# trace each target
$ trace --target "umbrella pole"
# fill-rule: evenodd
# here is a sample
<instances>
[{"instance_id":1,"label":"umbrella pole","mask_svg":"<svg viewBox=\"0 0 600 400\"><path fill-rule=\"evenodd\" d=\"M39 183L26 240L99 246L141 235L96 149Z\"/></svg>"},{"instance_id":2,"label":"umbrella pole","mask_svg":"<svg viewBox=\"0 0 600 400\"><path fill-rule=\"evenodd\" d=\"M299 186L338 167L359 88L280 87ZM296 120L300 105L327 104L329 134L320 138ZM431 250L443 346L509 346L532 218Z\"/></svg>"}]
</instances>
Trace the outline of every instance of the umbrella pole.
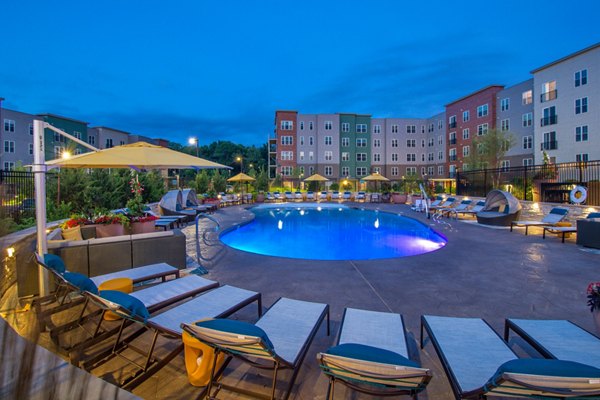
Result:
<instances>
[{"instance_id":1,"label":"umbrella pole","mask_svg":"<svg viewBox=\"0 0 600 400\"><path fill-rule=\"evenodd\" d=\"M43 257L47 252L46 223L46 187L45 182L47 165L45 165L44 142L44 121L34 120L34 162L32 169L34 173L35 195L36 218L37 238L37 250L39 255ZM49 285L49 279L48 272L42 267L38 265L38 273L39 295L42 297L48 295Z\"/></svg>"}]
</instances>

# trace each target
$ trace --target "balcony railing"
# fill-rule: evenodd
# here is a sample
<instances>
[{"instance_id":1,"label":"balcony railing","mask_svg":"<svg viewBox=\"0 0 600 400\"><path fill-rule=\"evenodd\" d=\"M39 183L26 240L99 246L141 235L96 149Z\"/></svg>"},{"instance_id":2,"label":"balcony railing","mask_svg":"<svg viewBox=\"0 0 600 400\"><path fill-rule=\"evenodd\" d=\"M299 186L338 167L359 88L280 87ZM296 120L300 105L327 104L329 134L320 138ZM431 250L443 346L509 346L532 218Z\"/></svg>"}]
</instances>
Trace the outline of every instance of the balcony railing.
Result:
<instances>
[{"instance_id":1,"label":"balcony railing","mask_svg":"<svg viewBox=\"0 0 600 400\"><path fill-rule=\"evenodd\" d=\"M552 115L550 116L541 118L541 126L543 126L552 125L557 123L557 115Z\"/></svg>"},{"instance_id":2,"label":"balcony railing","mask_svg":"<svg viewBox=\"0 0 600 400\"><path fill-rule=\"evenodd\" d=\"M546 150L556 150L557 148L557 141L555 140L553 141L548 141L540 143L542 152L543 151Z\"/></svg>"},{"instance_id":3,"label":"balcony railing","mask_svg":"<svg viewBox=\"0 0 600 400\"><path fill-rule=\"evenodd\" d=\"M449 161L455 161L457 160L457 156L455 155L450 155L449 157Z\"/></svg>"},{"instance_id":4,"label":"balcony railing","mask_svg":"<svg viewBox=\"0 0 600 400\"><path fill-rule=\"evenodd\" d=\"M455 138L451 139L449 139L449 144L453 145L457 143L457 139Z\"/></svg>"},{"instance_id":5,"label":"balcony railing","mask_svg":"<svg viewBox=\"0 0 600 400\"><path fill-rule=\"evenodd\" d=\"M456 128L457 124L456 122L450 122L449 124L449 128Z\"/></svg>"},{"instance_id":6,"label":"balcony railing","mask_svg":"<svg viewBox=\"0 0 600 400\"><path fill-rule=\"evenodd\" d=\"M551 91L543 93L540 96L540 100L541 102L545 102L553 100L557 98L557 90L551 90Z\"/></svg>"}]
</instances>

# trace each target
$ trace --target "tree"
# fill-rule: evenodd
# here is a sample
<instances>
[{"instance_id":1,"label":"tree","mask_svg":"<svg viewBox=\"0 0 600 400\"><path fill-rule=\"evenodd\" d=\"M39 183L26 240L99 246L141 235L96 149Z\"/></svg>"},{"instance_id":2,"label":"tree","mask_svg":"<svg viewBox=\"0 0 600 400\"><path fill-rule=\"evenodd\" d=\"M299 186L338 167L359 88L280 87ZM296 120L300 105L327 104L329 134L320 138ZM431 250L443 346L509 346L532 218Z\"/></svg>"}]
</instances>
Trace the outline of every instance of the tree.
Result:
<instances>
[{"instance_id":1,"label":"tree","mask_svg":"<svg viewBox=\"0 0 600 400\"><path fill-rule=\"evenodd\" d=\"M196 175L195 182L195 187L196 191L198 194L202 194L207 193L209 189L210 179L206 170L204 168L201 172Z\"/></svg>"},{"instance_id":2,"label":"tree","mask_svg":"<svg viewBox=\"0 0 600 400\"><path fill-rule=\"evenodd\" d=\"M516 140L513 134L507 131L502 131L495 129L491 129L485 135L475 137L472 142L472 148L468 157L464 158L464 163L468 164L468 170L491 168L497 169L501 167L501 163L507 152L515 145Z\"/></svg>"},{"instance_id":3,"label":"tree","mask_svg":"<svg viewBox=\"0 0 600 400\"><path fill-rule=\"evenodd\" d=\"M224 176L220 174L219 170L216 170L212 178L212 180L213 190L219 193L221 192L225 192L227 185L227 184L226 180Z\"/></svg>"}]
</instances>

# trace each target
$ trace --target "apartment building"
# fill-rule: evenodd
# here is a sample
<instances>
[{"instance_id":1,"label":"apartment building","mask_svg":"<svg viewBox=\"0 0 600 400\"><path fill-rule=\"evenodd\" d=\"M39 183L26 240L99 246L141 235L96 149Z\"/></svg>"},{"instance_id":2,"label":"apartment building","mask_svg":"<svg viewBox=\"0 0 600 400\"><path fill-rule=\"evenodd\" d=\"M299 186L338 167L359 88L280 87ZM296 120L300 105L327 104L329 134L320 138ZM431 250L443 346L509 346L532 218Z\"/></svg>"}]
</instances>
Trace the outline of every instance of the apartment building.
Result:
<instances>
[{"instance_id":1,"label":"apartment building","mask_svg":"<svg viewBox=\"0 0 600 400\"><path fill-rule=\"evenodd\" d=\"M127 132L107 127L100 126L96 127L89 128L88 133L88 143L100 149L112 148L112 147L129 143L129 138L130 134Z\"/></svg>"},{"instance_id":2,"label":"apartment building","mask_svg":"<svg viewBox=\"0 0 600 400\"><path fill-rule=\"evenodd\" d=\"M538 144L534 152L535 164L543 163L544 152L555 163L594 160L600 159L600 112L600 43L589 47L540 67L532 71L534 92L539 92L534 97L534 143Z\"/></svg>"},{"instance_id":3,"label":"apartment building","mask_svg":"<svg viewBox=\"0 0 600 400\"><path fill-rule=\"evenodd\" d=\"M1 139L2 144L0 160L0 164L4 170L12 170L18 165L29 165L33 163L33 121L40 118L34 115L8 109L2 109L0 118L2 122Z\"/></svg>"},{"instance_id":4,"label":"apartment building","mask_svg":"<svg viewBox=\"0 0 600 400\"><path fill-rule=\"evenodd\" d=\"M62 157L64 151L68 151L72 154L81 154L90 150L66 138L66 137L46 128L45 131L45 158L49 160ZM44 114L38 114L38 117L45 122L83 141L88 142L88 127L89 123L71 118L48 113Z\"/></svg>"}]
</instances>

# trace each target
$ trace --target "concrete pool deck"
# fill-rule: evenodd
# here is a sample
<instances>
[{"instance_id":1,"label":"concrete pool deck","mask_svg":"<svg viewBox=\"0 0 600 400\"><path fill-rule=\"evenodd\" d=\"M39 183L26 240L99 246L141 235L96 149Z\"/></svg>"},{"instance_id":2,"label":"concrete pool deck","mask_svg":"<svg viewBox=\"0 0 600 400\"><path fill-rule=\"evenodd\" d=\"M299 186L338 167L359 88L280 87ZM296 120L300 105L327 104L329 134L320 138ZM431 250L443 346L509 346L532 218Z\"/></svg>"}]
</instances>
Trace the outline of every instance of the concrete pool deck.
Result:
<instances>
[{"instance_id":1,"label":"concrete pool deck","mask_svg":"<svg viewBox=\"0 0 600 400\"><path fill-rule=\"evenodd\" d=\"M505 318L568 319L589 330L594 330L591 314L586 304L586 289L589 282L598 280L599 253L576 246L572 237L563 245L555 235L542 239L542 228L536 228L526 237L521 229L494 229L480 226L468 219L428 220L424 214L411 211L408 206L365 203L354 206L403 214L424 222L448 238L448 244L440 250L422 255L397 259L358 261L322 261L287 259L257 255L218 245L213 234L208 234L209 244L202 251L209 274L204 276L219 282L261 292L264 306L268 307L281 296L303 300L329 303L331 311L332 335L328 337L322 327L311 345L290 398L299 399L325 399L327 383L316 362L316 354L332 345L345 307L401 313L404 317L409 336L409 349L411 357L432 370L434 377L420 399L452 399L453 394L435 351L430 343L421 351L418 344L421 315L433 315L484 318L501 335ZM200 391L187 384L182 356L133 391L139 396L151 399L186 398ZM257 378L256 370L234 361L225 377L226 382L254 388L270 385L267 372L260 372L263 378ZM224 228L252 218L252 213L237 206L219 210L214 216ZM519 340L513 338L510 345L519 355L536 354ZM188 236L188 254L192 256L195 250L193 225L183 229ZM256 319L256 311L248 309L236 314L234 318L251 321ZM338 385L336 399L346 398L345 389ZM241 398L226 392L220 392L219 398ZM212 231L212 225L205 221L204 228ZM355 394L352 398L373 398Z\"/></svg>"}]
</instances>

